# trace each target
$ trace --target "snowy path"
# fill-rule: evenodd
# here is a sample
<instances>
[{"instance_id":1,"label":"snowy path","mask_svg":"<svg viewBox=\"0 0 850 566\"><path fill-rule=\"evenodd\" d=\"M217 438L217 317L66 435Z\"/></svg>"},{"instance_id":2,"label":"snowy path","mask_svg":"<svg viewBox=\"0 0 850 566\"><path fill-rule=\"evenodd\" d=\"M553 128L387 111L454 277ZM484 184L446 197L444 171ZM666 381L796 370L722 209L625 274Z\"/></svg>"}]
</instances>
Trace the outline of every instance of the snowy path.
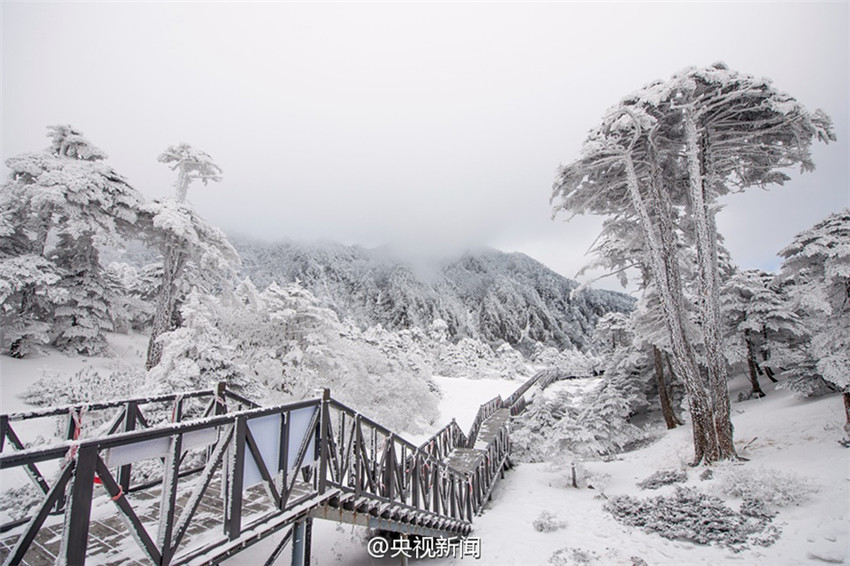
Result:
<instances>
[{"instance_id":1,"label":"snowy path","mask_svg":"<svg viewBox=\"0 0 850 566\"><path fill-rule=\"evenodd\" d=\"M620 524L602 508L608 496L627 494L644 498L669 493L673 488L650 492L640 491L634 484L661 469L686 469L690 478L686 485L722 498L735 510L741 501L724 495L720 480L724 466L717 466L715 479L703 481L698 477L701 470L686 468L692 456L691 432L688 425L665 433L657 443L608 461L579 462L579 484L591 483L595 489L570 487L570 464L519 464L495 486L492 502L482 516L476 518L472 535L481 540L481 559L438 559L426 561L431 566L474 564L512 565L583 564L591 566L630 566L643 560L653 566L737 564L775 566L850 564L850 452L836 443L841 436L842 409L840 397L834 396L813 400L798 400L789 393L766 387L768 398L732 404L738 451L751 461L725 467L775 470L797 475L818 488L810 499L794 506L780 508L776 523L782 530L781 538L770 547L754 547L737 554L724 548L671 540ZM360 566L393 563L368 557L365 544L369 537L367 530L318 521L314 522L314 565ZM551 532L538 532L531 524L545 511L566 522L565 528ZM578 394L587 384L580 381L566 381L556 385L576 389ZM733 395L746 386L744 382L732 383ZM460 389L474 385L457 383Z\"/></svg>"}]
</instances>

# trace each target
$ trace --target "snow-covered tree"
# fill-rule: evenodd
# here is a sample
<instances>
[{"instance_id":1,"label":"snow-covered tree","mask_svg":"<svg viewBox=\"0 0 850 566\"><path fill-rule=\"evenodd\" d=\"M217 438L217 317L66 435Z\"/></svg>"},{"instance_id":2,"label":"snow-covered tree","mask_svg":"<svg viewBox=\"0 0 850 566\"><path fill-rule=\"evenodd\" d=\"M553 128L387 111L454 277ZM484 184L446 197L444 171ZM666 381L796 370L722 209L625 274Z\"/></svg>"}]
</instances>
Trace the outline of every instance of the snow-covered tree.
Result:
<instances>
[{"instance_id":1,"label":"snow-covered tree","mask_svg":"<svg viewBox=\"0 0 850 566\"><path fill-rule=\"evenodd\" d=\"M247 369L243 359L238 356L238 337L220 329L223 316L221 301L217 297L194 290L190 292L181 306L183 325L159 336L158 341L163 346L161 361L149 371L155 393L163 393L208 388L221 381L226 382L232 389L257 397L260 389L256 387L250 388L251 383L246 379Z\"/></svg>"},{"instance_id":2,"label":"snow-covered tree","mask_svg":"<svg viewBox=\"0 0 850 566\"><path fill-rule=\"evenodd\" d=\"M66 297L66 293L55 286L61 276L57 273L54 265L43 257L33 254L18 256L8 256L0 257L0 339L5 350L11 357L24 357L40 345L48 344L51 339L49 318L56 305L62 303Z\"/></svg>"},{"instance_id":3,"label":"snow-covered tree","mask_svg":"<svg viewBox=\"0 0 850 566\"><path fill-rule=\"evenodd\" d=\"M764 396L758 380L759 375L766 374L768 378L775 382L774 372L769 363L776 347L791 347L800 346L809 341L809 333L796 313L791 309L787 299L773 282L774 275L760 270L747 270L736 273L726 282L721 290L721 306L726 327L729 346L727 354L731 361L746 360L753 396Z\"/></svg>"},{"instance_id":4,"label":"snow-covered tree","mask_svg":"<svg viewBox=\"0 0 850 566\"><path fill-rule=\"evenodd\" d=\"M119 332L142 331L150 325L153 314L153 305L156 291L159 287L160 275L159 265L148 265L138 269L132 265L125 263L112 261L105 269L104 274L107 284L111 290L112 303L109 309L115 331Z\"/></svg>"},{"instance_id":5,"label":"snow-covered tree","mask_svg":"<svg viewBox=\"0 0 850 566\"><path fill-rule=\"evenodd\" d=\"M54 343L60 349L86 355L96 355L102 353L107 346L104 332L113 330L109 308L113 302L111 290L103 274L97 250L91 241L91 233L74 239L66 234L61 234L51 258L55 264L62 266L63 275L59 283L67 292L67 299L55 308L52 332L55 334Z\"/></svg>"},{"instance_id":6,"label":"snow-covered tree","mask_svg":"<svg viewBox=\"0 0 850 566\"><path fill-rule=\"evenodd\" d=\"M590 132L578 160L561 168L554 185L555 214L561 211L610 215L638 226L649 258L648 269L657 288L669 335L674 367L686 386L694 433L695 463L735 458L727 383L727 364L723 354L719 309L719 245L714 219L717 197L733 190L782 182L788 177L778 169L800 164L804 171L813 168L809 151L814 138L826 141L834 139L829 119L821 112L809 113L795 99L774 89L768 81L733 72L721 63L705 68L689 68L666 81L657 81L627 97L605 115L602 125ZM678 210L685 211L682 220L689 223L696 251L697 287L695 294L707 379L701 376L693 340L686 330L686 303L674 222Z\"/></svg>"},{"instance_id":7,"label":"snow-covered tree","mask_svg":"<svg viewBox=\"0 0 850 566\"><path fill-rule=\"evenodd\" d=\"M105 286L99 284L103 270L98 257L98 247L135 235L137 219L143 197L105 162L106 155L71 126L50 126L51 146L44 152L19 155L5 161L11 172L3 188L0 204L0 262L13 261L8 270L0 268L3 277L15 272L25 284L7 282L16 292L7 294L3 306L4 316L15 318L8 323L3 346L12 356L23 356L36 343L55 338L58 345L89 353L100 350L105 342L103 331L111 326L108 312L101 306L108 303ZM60 296L70 301L56 317L61 329L50 331ZM44 293L43 286L50 284L62 289L64 293Z\"/></svg>"},{"instance_id":8,"label":"snow-covered tree","mask_svg":"<svg viewBox=\"0 0 850 566\"><path fill-rule=\"evenodd\" d=\"M812 380L821 377L843 393L848 427L850 427L850 208L831 215L811 228L796 235L791 244L779 252L784 259L780 275L799 312L812 333L811 352L819 375L811 375Z\"/></svg>"},{"instance_id":9,"label":"snow-covered tree","mask_svg":"<svg viewBox=\"0 0 850 566\"><path fill-rule=\"evenodd\" d=\"M368 338L355 327L340 322L335 313L319 303L318 299L298 284L272 285L260 293L249 280L243 280L232 293L215 296L197 291L191 292L181 306L182 325L161 335L158 340L162 346L162 361L149 372L157 390L206 388L216 381L225 381L233 388L252 398L277 402L314 396L318 388L329 387L335 398L350 404L386 426L414 432L437 417L436 397L429 380L430 374L424 375L411 366L409 358L398 352L392 354L392 344L404 342L407 338L394 338L383 331L373 332Z\"/></svg>"},{"instance_id":10,"label":"snow-covered tree","mask_svg":"<svg viewBox=\"0 0 850 566\"><path fill-rule=\"evenodd\" d=\"M162 355L160 343L156 340L160 334L174 328L175 309L192 286L205 286L212 280L232 275L234 265L238 263L238 255L222 232L202 219L185 200L189 186L196 179L206 184L210 181L220 181L221 170L206 153L196 150L186 143L167 148L159 157L159 161L170 165L171 169L177 171L174 200L155 200L145 205L143 211L148 228L149 239L163 253L163 271L152 326L146 363L148 370L158 364ZM195 274L191 281L181 281L187 271Z\"/></svg>"}]
</instances>

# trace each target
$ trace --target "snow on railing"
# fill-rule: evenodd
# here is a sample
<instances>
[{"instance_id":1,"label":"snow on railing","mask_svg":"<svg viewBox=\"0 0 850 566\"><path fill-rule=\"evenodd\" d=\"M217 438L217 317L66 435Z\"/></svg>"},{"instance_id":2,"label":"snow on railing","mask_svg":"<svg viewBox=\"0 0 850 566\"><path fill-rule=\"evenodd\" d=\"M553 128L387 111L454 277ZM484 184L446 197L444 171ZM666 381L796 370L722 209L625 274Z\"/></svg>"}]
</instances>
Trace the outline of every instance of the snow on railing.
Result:
<instances>
[{"instance_id":1,"label":"snow on railing","mask_svg":"<svg viewBox=\"0 0 850 566\"><path fill-rule=\"evenodd\" d=\"M318 507L337 506L341 512L368 513L448 533L469 534L473 515L481 512L508 460L510 445L507 426L500 427L484 449L475 469L465 474L447 465L446 459L455 448L473 448L483 422L502 408L515 414L525 407L524 393L535 384L545 386L560 377L552 372L539 372L504 400L499 396L481 405L468 435L453 420L420 446L415 446L351 408L331 399L327 389L322 398L264 408L220 386L213 390L0 415L0 449L7 439L14 450L0 451L0 472L22 468L45 496L32 515L0 526L0 533L25 525L3 564L20 564L50 514L65 514L60 563L81 564L86 560L90 524L109 510L109 499L146 556L157 564L189 563L229 555L257 539L294 525ZM25 449L10 423L56 416L68 419L67 439L53 447ZM223 512L197 535L195 517L214 480L222 482ZM99 437L87 438L80 434L82 417L89 411L117 410ZM133 485L133 466L150 461L162 472ZM161 504L150 517L142 491L159 486ZM148 419L139 407L171 405L170 418ZM266 496L261 505L252 496L250 517L244 509L249 488L260 485ZM190 399L211 399L204 407L185 410ZM51 462L58 472L44 476L36 465ZM159 522L156 536L148 532L145 523ZM227 413L229 399L240 408ZM176 517L177 500L182 500L180 517Z\"/></svg>"}]
</instances>

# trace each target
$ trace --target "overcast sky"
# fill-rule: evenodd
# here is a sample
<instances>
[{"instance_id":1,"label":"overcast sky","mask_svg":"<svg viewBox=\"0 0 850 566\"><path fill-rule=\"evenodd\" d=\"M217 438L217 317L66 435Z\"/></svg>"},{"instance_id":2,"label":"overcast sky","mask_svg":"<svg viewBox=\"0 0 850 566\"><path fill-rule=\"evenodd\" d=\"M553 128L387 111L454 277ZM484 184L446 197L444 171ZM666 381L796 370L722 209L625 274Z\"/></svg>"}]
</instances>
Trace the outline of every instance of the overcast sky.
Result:
<instances>
[{"instance_id":1,"label":"overcast sky","mask_svg":"<svg viewBox=\"0 0 850 566\"><path fill-rule=\"evenodd\" d=\"M801 230L850 203L848 164L848 2L762 3L485 3L19 3L2 0L2 158L47 147L46 125L69 122L110 155L109 163L149 198L171 194L174 174L155 159L166 146L184 141L208 152L225 171L222 183L190 188L189 198L205 218L229 232L264 239L332 240L367 246L392 245L445 252L477 244L526 253L570 277L590 258L584 255L596 234L599 220L580 218L567 223L550 221L549 195L557 166L573 160L587 132L619 98L655 79L665 79L685 67L723 61L737 71L768 77L811 109L821 108L833 118L839 142L815 148L816 170L775 189L731 196L717 221L735 260L743 267L777 268L776 252Z\"/></svg>"}]
</instances>

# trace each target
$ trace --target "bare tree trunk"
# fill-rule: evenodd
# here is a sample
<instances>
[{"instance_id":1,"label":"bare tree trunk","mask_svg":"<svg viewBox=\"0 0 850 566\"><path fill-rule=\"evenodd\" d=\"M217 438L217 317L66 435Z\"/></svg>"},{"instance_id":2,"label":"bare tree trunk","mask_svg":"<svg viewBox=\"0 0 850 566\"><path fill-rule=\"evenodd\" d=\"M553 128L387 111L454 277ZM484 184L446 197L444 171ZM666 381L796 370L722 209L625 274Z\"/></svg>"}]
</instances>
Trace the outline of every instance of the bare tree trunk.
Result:
<instances>
[{"instance_id":1,"label":"bare tree trunk","mask_svg":"<svg viewBox=\"0 0 850 566\"><path fill-rule=\"evenodd\" d=\"M756 355L755 348L749 336L750 332L749 330L745 330L745 341L747 349L747 359L749 371L749 377L751 384L751 395L753 395L760 398L765 396L765 394L760 387L758 379L758 366L756 360Z\"/></svg>"},{"instance_id":2,"label":"bare tree trunk","mask_svg":"<svg viewBox=\"0 0 850 566\"><path fill-rule=\"evenodd\" d=\"M663 415L668 429L673 429L678 425L669 399L667 387L664 380L663 363L661 352L656 346L653 346L654 361L656 378Z\"/></svg>"},{"instance_id":3,"label":"bare tree trunk","mask_svg":"<svg viewBox=\"0 0 850 566\"><path fill-rule=\"evenodd\" d=\"M773 383L777 383L778 381L775 377L775 374L771 367L767 363L770 358L770 350L768 344L768 335L766 326L763 326L762 331L762 336L764 345L761 351L762 359L764 363L763 368L765 374Z\"/></svg>"},{"instance_id":4,"label":"bare tree trunk","mask_svg":"<svg viewBox=\"0 0 850 566\"><path fill-rule=\"evenodd\" d=\"M669 379L667 380L668 384L668 398L672 399L673 395L673 385L677 380L669 355L665 353L663 356L666 362ZM677 425L682 426L685 424L676 412L674 410L674 417Z\"/></svg>"},{"instance_id":5,"label":"bare tree trunk","mask_svg":"<svg viewBox=\"0 0 850 566\"><path fill-rule=\"evenodd\" d=\"M713 215L705 198L705 184L706 170L710 171L710 166L706 165L707 155L705 137L701 138L698 132L695 116L687 115L685 122L686 154L688 164L689 192L694 220L698 263L700 301L708 377L708 384L711 401L716 453L709 455L709 461L737 459L733 438L733 429L731 421L731 405L728 393L727 366L723 354L720 326L716 232L713 221Z\"/></svg>"},{"instance_id":6,"label":"bare tree trunk","mask_svg":"<svg viewBox=\"0 0 850 566\"><path fill-rule=\"evenodd\" d=\"M184 254L173 248L169 248L164 255L163 276L157 300L147 352L146 369L150 369L155 366L161 361L162 353L162 344L157 341L158 337L165 332L171 330L171 323L176 297L176 283L185 262Z\"/></svg>"},{"instance_id":7,"label":"bare tree trunk","mask_svg":"<svg viewBox=\"0 0 850 566\"><path fill-rule=\"evenodd\" d=\"M158 297L147 351L146 368L149 370L161 361L162 353L162 344L156 341L160 335L172 329L172 323L176 301L176 284L186 260L185 253L169 245L165 251L163 259L163 277ZM184 204L191 179L186 168L182 165L178 170L178 175L174 185L176 201Z\"/></svg>"},{"instance_id":8,"label":"bare tree trunk","mask_svg":"<svg viewBox=\"0 0 850 566\"><path fill-rule=\"evenodd\" d=\"M650 254L650 268L657 286L667 328L670 335L673 354L672 359L676 373L682 378L688 395L689 409L692 416L692 427L695 453L693 465L697 465L704 460L710 462L716 459L717 450L709 398L703 384L693 352L684 328L684 305L678 273L677 257L668 251L676 249L672 241L665 241L663 246L660 244L640 190L631 155L627 153L624 157L629 195L638 214ZM669 239L670 233L662 229L663 238Z\"/></svg>"}]
</instances>

